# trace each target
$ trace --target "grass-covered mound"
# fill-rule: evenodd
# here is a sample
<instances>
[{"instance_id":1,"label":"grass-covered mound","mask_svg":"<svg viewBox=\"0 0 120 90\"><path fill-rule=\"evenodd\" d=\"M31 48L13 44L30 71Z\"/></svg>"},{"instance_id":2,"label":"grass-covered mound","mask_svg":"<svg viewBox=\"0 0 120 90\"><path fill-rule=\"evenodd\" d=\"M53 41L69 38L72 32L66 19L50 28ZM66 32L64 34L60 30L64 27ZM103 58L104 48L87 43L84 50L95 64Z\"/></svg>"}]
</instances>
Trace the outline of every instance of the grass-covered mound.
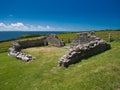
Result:
<instances>
[{"instance_id":1,"label":"grass-covered mound","mask_svg":"<svg viewBox=\"0 0 120 90\"><path fill-rule=\"evenodd\" d=\"M64 48L51 47L49 46L43 47L29 48L24 50L25 52L29 52L31 54L36 57L36 60L28 63L23 62L14 58L7 56L7 52L3 53L0 53L0 90L119 90L120 88L120 54L119 56L120 50L120 43L118 42L113 42L111 43L112 49L109 50L105 52L84 60L76 64L70 65L70 67L66 69L67 68L58 68L57 65L58 58L62 56L65 53L66 49Z\"/></svg>"}]
</instances>

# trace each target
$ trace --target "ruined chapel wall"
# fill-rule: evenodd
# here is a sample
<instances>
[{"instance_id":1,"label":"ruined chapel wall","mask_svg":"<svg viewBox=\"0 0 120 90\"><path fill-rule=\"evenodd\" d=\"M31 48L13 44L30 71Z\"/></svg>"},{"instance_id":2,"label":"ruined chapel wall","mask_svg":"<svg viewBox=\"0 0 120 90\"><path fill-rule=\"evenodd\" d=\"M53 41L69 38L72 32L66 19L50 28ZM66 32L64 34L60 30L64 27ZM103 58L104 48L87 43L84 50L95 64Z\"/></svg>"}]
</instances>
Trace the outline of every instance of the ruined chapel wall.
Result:
<instances>
[{"instance_id":1,"label":"ruined chapel wall","mask_svg":"<svg viewBox=\"0 0 120 90\"><path fill-rule=\"evenodd\" d=\"M64 46L65 45L64 42L63 42L57 38L58 37L54 34L52 34L45 36L37 38L39 39L29 40L25 40L15 41L12 43L12 47L9 48L8 51L9 49L8 55L16 58L21 60L29 62L27 61L35 60L33 59L35 58L30 55L26 53L20 51L23 49L31 47L44 46L49 45L47 44L54 46L61 47L59 46Z\"/></svg>"},{"instance_id":2,"label":"ruined chapel wall","mask_svg":"<svg viewBox=\"0 0 120 90\"><path fill-rule=\"evenodd\" d=\"M47 45L46 37L41 37L43 38L33 40L29 40L17 41L15 42L18 43L20 45L20 49L22 49L32 47L43 46Z\"/></svg>"},{"instance_id":3,"label":"ruined chapel wall","mask_svg":"<svg viewBox=\"0 0 120 90\"><path fill-rule=\"evenodd\" d=\"M75 38L71 44L71 46L66 53L66 54L61 57L58 62L59 66L62 66L67 67L71 64L73 64L80 61L84 58L87 58L91 56L95 55L111 48L110 46L111 45L107 43L103 40L93 34L89 33L84 33L80 34Z\"/></svg>"}]
</instances>

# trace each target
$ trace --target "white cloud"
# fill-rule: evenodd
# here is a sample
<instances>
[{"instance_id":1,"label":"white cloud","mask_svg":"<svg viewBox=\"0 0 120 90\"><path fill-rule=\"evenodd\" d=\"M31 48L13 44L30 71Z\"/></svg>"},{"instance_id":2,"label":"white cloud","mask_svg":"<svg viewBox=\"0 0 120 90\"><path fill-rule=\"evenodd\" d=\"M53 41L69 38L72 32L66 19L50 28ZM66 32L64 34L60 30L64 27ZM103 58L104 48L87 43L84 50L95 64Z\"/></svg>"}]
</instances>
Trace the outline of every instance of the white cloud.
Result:
<instances>
[{"instance_id":1,"label":"white cloud","mask_svg":"<svg viewBox=\"0 0 120 90\"><path fill-rule=\"evenodd\" d=\"M0 27L5 27L6 25L4 23L0 23Z\"/></svg>"},{"instance_id":2,"label":"white cloud","mask_svg":"<svg viewBox=\"0 0 120 90\"><path fill-rule=\"evenodd\" d=\"M20 27L25 25L22 23L12 23L11 26L16 27Z\"/></svg>"},{"instance_id":3,"label":"white cloud","mask_svg":"<svg viewBox=\"0 0 120 90\"><path fill-rule=\"evenodd\" d=\"M26 25L20 22L15 23L7 24L1 22L0 25L0 31L52 31L59 30L57 31L61 30L65 30L65 29L57 27L52 27L48 25L44 26L38 25Z\"/></svg>"}]
</instances>

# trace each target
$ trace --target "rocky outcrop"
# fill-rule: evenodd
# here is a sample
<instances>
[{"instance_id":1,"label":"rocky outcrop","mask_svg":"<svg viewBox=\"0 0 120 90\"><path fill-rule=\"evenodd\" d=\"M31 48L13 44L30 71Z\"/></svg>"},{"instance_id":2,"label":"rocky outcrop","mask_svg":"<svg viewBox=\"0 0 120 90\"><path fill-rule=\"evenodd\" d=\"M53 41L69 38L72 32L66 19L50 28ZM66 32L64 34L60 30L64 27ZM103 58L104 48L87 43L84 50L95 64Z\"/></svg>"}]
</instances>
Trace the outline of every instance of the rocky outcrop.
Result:
<instances>
[{"instance_id":1,"label":"rocky outcrop","mask_svg":"<svg viewBox=\"0 0 120 90\"><path fill-rule=\"evenodd\" d=\"M107 43L103 40L96 36L95 35L93 32L86 32L82 33L77 35L77 36L72 42L69 49L65 55L60 58L58 62L59 66L62 66L67 67L71 64L73 64L80 61L84 58L87 58L91 56L95 55L104 51L110 49L110 44Z\"/></svg>"},{"instance_id":2,"label":"rocky outcrop","mask_svg":"<svg viewBox=\"0 0 120 90\"><path fill-rule=\"evenodd\" d=\"M27 48L31 47L44 46L50 45L60 47L65 45L63 41L62 43L61 39L60 41L57 36L53 34L51 34L46 36L45 36L37 38L38 39L30 40L25 40L15 41L12 43L12 47L9 48L9 50L8 55L16 58L24 61L27 62L35 59L35 58L28 54L23 52L21 52L21 50Z\"/></svg>"}]
</instances>

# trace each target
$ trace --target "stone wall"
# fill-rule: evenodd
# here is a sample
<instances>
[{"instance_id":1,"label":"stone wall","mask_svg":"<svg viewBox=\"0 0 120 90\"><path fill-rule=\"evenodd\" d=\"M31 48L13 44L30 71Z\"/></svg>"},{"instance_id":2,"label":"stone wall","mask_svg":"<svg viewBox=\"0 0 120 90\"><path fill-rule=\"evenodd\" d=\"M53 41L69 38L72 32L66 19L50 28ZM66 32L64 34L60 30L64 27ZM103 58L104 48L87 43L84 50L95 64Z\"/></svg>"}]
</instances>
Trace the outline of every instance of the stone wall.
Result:
<instances>
[{"instance_id":1,"label":"stone wall","mask_svg":"<svg viewBox=\"0 0 120 90\"><path fill-rule=\"evenodd\" d=\"M79 45L85 44L90 42L91 41L99 40L97 41L102 40L98 37L94 35L96 34L93 32L82 32L84 33L79 33L72 42L71 41L70 47L73 47Z\"/></svg>"},{"instance_id":2,"label":"stone wall","mask_svg":"<svg viewBox=\"0 0 120 90\"><path fill-rule=\"evenodd\" d=\"M107 43L103 40L96 36L95 35L95 34L90 32L86 32L84 33L78 34L74 40L72 42L70 46L70 48L65 55L64 55L60 58L58 62L59 66L62 66L67 67L71 64L73 64L80 61L84 58L88 58L89 57L105 51L106 50L110 49L110 44Z\"/></svg>"},{"instance_id":3,"label":"stone wall","mask_svg":"<svg viewBox=\"0 0 120 90\"><path fill-rule=\"evenodd\" d=\"M12 44L12 45L17 51L23 49L31 47L44 46L46 46L47 45L46 36L42 36L44 37L40 37L36 39L32 40L24 40L14 41Z\"/></svg>"},{"instance_id":4,"label":"stone wall","mask_svg":"<svg viewBox=\"0 0 120 90\"><path fill-rule=\"evenodd\" d=\"M65 46L65 43L63 41L59 40L57 36L54 34L50 35L47 35L47 39L48 45L57 46L58 47Z\"/></svg>"},{"instance_id":5,"label":"stone wall","mask_svg":"<svg viewBox=\"0 0 120 90\"><path fill-rule=\"evenodd\" d=\"M20 51L23 49L31 47L44 46L50 45L55 46L56 46L60 47L65 45L63 41L62 43L61 39L60 41L56 35L51 34L46 36L45 36L37 38L38 39L30 40L25 40L15 41L12 43L12 47L9 48L9 50L8 55L14 57L18 59L20 59L27 62L36 59L34 58L30 55L26 53Z\"/></svg>"}]
</instances>

